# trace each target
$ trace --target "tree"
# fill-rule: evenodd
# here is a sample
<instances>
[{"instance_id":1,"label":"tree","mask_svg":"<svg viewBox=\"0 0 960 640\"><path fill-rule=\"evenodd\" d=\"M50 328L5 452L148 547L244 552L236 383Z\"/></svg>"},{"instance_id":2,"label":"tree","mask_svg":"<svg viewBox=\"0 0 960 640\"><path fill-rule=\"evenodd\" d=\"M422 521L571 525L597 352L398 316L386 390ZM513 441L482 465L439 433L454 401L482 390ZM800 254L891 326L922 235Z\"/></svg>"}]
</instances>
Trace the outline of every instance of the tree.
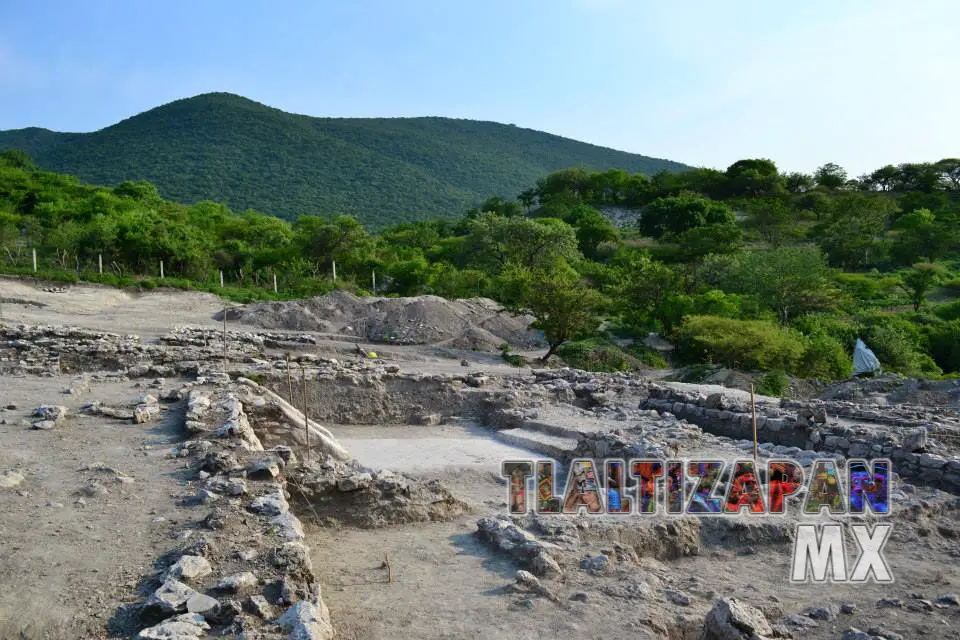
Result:
<instances>
[{"instance_id":1,"label":"tree","mask_svg":"<svg viewBox=\"0 0 960 640\"><path fill-rule=\"evenodd\" d=\"M936 170L942 175L944 181L948 184L950 189L954 191L960 191L960 159L956 158L941 159L934 165Z\"/></svg>"},{"instance_id":2,"label":"tree","mask_svg":"<svg viewBox=\"0 0 960 640\"><path fill-rule=\"evenodd\" d=\"M785 187L787 191L794 194L804 193L815 187L815 181L811 175L799 172L792 172L786 175L785 182Z\"/></svg>"},{"instance_id":3,"label":"tree","mask_svg":"<svg viewBox=\"0 0 960 640\"><path fill-rule=\"evenodd\" d=\"M746 159L735 162L726 171L729 195L738 196L756 196L766 194L774 194L780 192L784 189L784 179L780 176L775 163L767 159Z\"/></svg>"},{"instance_id":4,"label":"tree","mask_svg":"<svg viewBox=\"0 0 960 640\"><path fill-rule=\"evenodd\" d=\"M598 210L587 205L581 205L574 208L564 220L576 229L576 235L580 250L584 255L592 259L596 258L597 250L601 243L615 241L620 238L620 234L611 221Z\"/></svg>"},{"instance_id":5,"label":"tree","mask_svg":"<svg viewBox=\"0 0 960 640\"><path fill-rule=\"evenodd\" d=\"M576 272L562 260L551 265L532 269L522 266L512 266L501 276L501 287L515 311L528 311L535 319L531 327L542 331L549 347L542 359L545 364L561 345L579 335L593 332L599 324L597 313L604 301L598 292L587 286Z\"/></svg>"},{"instance_id":6,"label":"tree","mask_svg":"<svg viewBox=\"0 0 960 640\"><path fill-rule=\"evenodd\" d=\"M864 267L879 262L883 247L883 237L886 230L888 220L898 209L895 202L878 194L852 193L835 199L827 218L813 229L813 234L833 265L853 269Z\"/></svg>"},{"instance_id":7,"label":"tree","mask_svg":"<svg viewBox=\"0 0 960 640\"><path fill-rule=\"evenodd\" d=\"M788 201L782 198L765 198L761 199L748 201L747 208L750 215L748 225L756 230L760 237L775 248L781 246L789 239L798 236L798 228L796 222L797 215L791 208Z\"/></svg>"},{"instance_id":8,"label":"tree","mask_svg":"<svg viewBox=\"0 0 960 640\"><path fill-rule=\"evenodd\" d=\"M37 167L31 157L23 150L16 148L11 148L0 151L0 163L4 163L15 168L31 171L36 170Z\"/></svg>"},{"instance_id":9,"label":"tree","mask_svg":"<svg viewBox=\"0 0 960 640\"><path fill-rule=\"evenodd\" d=\"M644 208L638 223L639 230L645 235L658 238L668 233L679 234L693 228L710 224L734 224L735 216L731 208L724 203L714 201L692 193L687 192L679 195L658 198Z\"/></svg>"},{"instance_id":10,"label":"tree","mask_svg":"<svg viewBox=\"0 0 960 640\"><path fill-rule=\"evenodd\" d=\"M894 165L886 165L874 171L869 176L869 181L881 191L888 191L892 190L899 176L899 171Z\"/></svg>"},{"instance_id":11,"label":"tree","mask_svg":"<svg viewBox=\"0 0 960 640\"><path fill-rule=\"evenodd\" d=\"M579 256L576 233L573 228L561 220L550 218L537 219L521 218L507 218L490 213L484 213L471 222L464 247L469 263L497 273L510 262L530 268L552 263L559 259L576 260Z\"/></svg>"},{"instance_id":12,"label":"tree","mask_svg":"<svg viewBox=\"0 0 960 640\"><path fill-rule=\"evenodd\" d=\"M826 163L817 169L814 174L814 179L818 185L830 189L837 189L843 187L847 181L847 172L841 167L834 163Z\"/></svg>"},{"instance_id":13,"label":"tree","mask_svg":"<svg viewBox=\"0 0 960 640\"><path fill-rule=\"evenodd\" d=\"M901 279L901 287L906 293L916 313L926 300L926 296L933 288L939 284L947 273L946 269L936 263L918 263L913 265L911 270L904 274Z\"/></svg>"},{"instance_id":14,"label":"tree","mask_svg":"<svg viewBox=\"0 0 960 640\"><path fill-rule=\"evenodd\" d=\"M749 252L728 260L717 269L711 279L724 290L756 296L764 305L776 313L781 324L785 324L796 314L830 308L837 294L830 282L832 273L823 255L817 248L805 247L783 247L765 252Z\"/></svg>"}]
</instances>

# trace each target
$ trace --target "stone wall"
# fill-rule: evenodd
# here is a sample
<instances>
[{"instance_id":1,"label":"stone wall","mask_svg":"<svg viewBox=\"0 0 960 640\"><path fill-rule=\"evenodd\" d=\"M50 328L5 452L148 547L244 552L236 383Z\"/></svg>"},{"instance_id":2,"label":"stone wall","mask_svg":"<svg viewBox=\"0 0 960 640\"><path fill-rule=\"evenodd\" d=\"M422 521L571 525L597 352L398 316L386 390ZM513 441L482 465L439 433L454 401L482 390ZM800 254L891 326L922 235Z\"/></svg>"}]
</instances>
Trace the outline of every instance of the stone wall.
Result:
<instances>
[{"instance_id":1,"label":"stone wall","mask_svg":"<svg viewBox=\"0 0 960 640\"><path fill-rule=\"evenodd\" d=\"M953 429L953 425L934 422L929 415L896 421L905 410L901 408L888 412L885 425L846 425L831 418L830 408L838 409L839 403L807 403L785 402L779 406L757 405L757 438L759 442L766 442L852 458L890 458L893 462L893 470L905 479L960 494L960 458L952 450L955 445L949 444L940 445L927 434ZM667 412L698 425L710 433L737 439L753 440L752 416L749 408L718 393L708 396L651 385L650 394L642 407ZM850 406L847 415L867 415Z\"/></svg>"}]
</instances>

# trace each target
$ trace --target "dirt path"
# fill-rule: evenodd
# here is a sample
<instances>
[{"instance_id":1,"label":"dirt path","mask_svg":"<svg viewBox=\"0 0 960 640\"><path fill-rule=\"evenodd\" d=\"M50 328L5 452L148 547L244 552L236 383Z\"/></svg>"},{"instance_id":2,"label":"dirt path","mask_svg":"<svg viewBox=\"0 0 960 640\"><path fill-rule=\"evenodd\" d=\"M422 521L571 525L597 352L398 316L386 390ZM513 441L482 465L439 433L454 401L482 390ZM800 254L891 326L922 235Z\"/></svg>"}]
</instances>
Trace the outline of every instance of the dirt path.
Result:
<instances>
[{"instance_id":1,"label":"dirt path","mask_svg":"<svg viewBox=\"0 0 960 640\"><path fill-rule=\"evenodd\" d=\"M119 601L135 600L140 577L151 572L153 559L167 551L178 529L190 516L170 498L178 492L182 464L165 456L183 418L173 410L159 423L142 425L76 414L85 400L96 399L112 405L126 405L143 392L129 383L95 384L87 396L80 398L60 394L70 380L53 378L5 380L0 392L0 407L15 404L18 408L0 413L6 424L0 426L0 472L15 470L26 478L18 487L0 492L0 638L14 638L23 630L31 638L105 638L108 621ZM22 424L36 406L49 403L65 404L72 412L63 425L45 432ZM126 475L124 482L111 470L84 469L97 463Z\"/></svg>"}]
</instances>

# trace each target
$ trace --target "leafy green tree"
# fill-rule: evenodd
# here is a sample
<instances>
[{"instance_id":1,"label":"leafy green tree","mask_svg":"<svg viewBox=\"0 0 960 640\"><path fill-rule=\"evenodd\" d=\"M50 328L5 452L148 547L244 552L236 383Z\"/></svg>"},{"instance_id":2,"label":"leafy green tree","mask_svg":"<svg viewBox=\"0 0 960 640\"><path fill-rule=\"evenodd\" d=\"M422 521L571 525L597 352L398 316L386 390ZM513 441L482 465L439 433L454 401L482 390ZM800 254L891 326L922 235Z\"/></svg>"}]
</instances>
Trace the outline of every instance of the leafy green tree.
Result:
<instances>
[{"instance_id":1,"label":"leafy green tree","mask_svg":"<svg viewBox=\"0 0 960 640\"><path fill-rule=\"evenodd\" d=\"M897 183L899 175L899 171L894 165L885 165L869 174L869 182L881 191L887 192L892 190Z\"/></svg>"},{"instance_id":2,"label":"leafy green tree","mask_svg":"<svg viewBox=\"0 0 960 640\"><path fill-rule=\"evenodd\" d=\"M934 166L935 170L941 174L943 182L952 190L956 192L960 190L960 158L948 158L938 161Z\"/></svg>"},{"instance_id":3,"label":"leafy green tree","mask_svg":"<svg viewBox=\"0 0 960 640\"><path fill-rule=\"evenodd\" d=\"M831 272L822 253L815 248L804 247L784 247L764 252L748 252L727 260L725 265L713 277L724 290L756 296L766 306L775 312L781 324L785 324L796 314L830 308L835 299L836 291L831 284Z\"/></svg>"},{"instance_id":4,"label":"leafy green tree","mask_svg":"<svg viewBox=\"0 0 960 640\"><path fill-rule=\"evenodd\" d=\"M848 177L846 171L841 167L834 163L826 163L816 170L813 177L816 183L820 186L830 189L838 189L846 185Z\"/></svg>"},{"instance_id":5,"label":"leafy green tree","mask_svg":"<svg viewBox=\"0 0 960 640\"><path fill-rule=\"evenodd\" d=\"M598 247L605 242L613 242L620 239L619 232L610 220L595 208L585 205L580 205L572 210L570 214L565 218L566 222L574 227L580 251L587 257L596 259Z\"/></svg>"},{"instance_id":6,"label":"leafy green tree","mask_svg":"<svg viewBox=\"0 0 960 640\"><path fill-rule=\"evenodd\" d=\"M925 303L927 295L939 284L948 273L946 269L940 265L932 263L917 263L901 277L901 286L906 293L915 312L919 311L920 307Z\"/></svg>"},{"instance_id":7,"label":"leafy green tree","mask_svg":"<svg viewBox=\"0 0 960 640\"><path fill-rule=\"evenodd\" d=\"M498 273L510 262L530 269L554 263L559 259L575 260L579 257L576 234L573 228L561 220L550 218L539 219L517 218L507 218L493 214L485 213L473 220L464 247L472 264Z\"/></svg>"},{"instance_id":8,"label":"leafy green tree","mask_svg":"<svg viewBox=\"0 0 960 640\"><path fill-rule=\"evenodd\" d=\"M737 196L754 196L775 194L784 190L784 179L779 173L775 163L767 159L746 159L735 162L726 171L730 195Z\"/></svg>"},{"instance_id":9,"label":"leafy green tree","mask_svg":"<svg viewBox=\"0 0 960 640\"><path fill-rule=\"evenodd\" d=\"M533 269L513 264L501 277L501 287L506 291L514 309L527 311L536 319L531 326L543 332L549 347L541 361L547 362L560 346L578 335L592 333L599 324L598 311L604 302L599 293L587 286L576 272L561 260L550 266Z\"/></svg>"},{"instance_id":10,"label":"leafy green tree","mask_svg":"<svg viewBox=\"0 0 960 640\"><path fill-rule=\"evenodd\" d=\"M713 224L733 224L736 216L728 205L687 192L679 195L658 198L644 208L638 224L640 231L650 237L659 238L668 233L679 234L693 228Z\"/></svg>"},{"instance_id":11,"label":"leafy green tree","mask_svg":"<svg viewBox=\"0 0 960 640\"><path fill-rule=\"evenodd\" d=\"M785 176L785 187L788 192L795 194L801 194L813 189L816 184L812 176L801 172L791 172Z\"/></svg>"},{"instance_id":12,"label":"leafy green tree","mask_svg":"<svg viewBox=\"0 0 960 640\"><path fill-rule=\"evenodd\" d=\"M797 213L790 207L789 202L781 198L766 198L749 201L747 207L750 217L747 225L754 229L761 238L775 248L782 246L789 240L796 239L800 234L797 224Z\"/></svg>"},{"instance_id":13,"label":"leafy green tree","mask_svg":"<svg viewBox=\"0 0 960 640\"><path fill-rule=\"evenodd\" d=\"M813 229L813 234L820 246L835 266L854 269L876 264L883 258L884 238L888 221L897 210L896 203L882 196L857 193L843 195L836 199L827 218Z\"/></svg>"}]
</instances>

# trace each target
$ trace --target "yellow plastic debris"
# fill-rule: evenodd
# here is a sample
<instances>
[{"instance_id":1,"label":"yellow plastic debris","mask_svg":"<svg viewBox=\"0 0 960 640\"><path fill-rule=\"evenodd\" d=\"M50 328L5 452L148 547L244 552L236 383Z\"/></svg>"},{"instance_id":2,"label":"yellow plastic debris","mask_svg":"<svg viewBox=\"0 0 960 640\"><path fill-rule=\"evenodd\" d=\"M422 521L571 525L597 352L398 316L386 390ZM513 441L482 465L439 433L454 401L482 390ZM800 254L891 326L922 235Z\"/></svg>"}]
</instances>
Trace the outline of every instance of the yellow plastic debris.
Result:
<instances>
[{"instance_id":1,"label":"yellow plastic debris","mask_svg":"<svg viewBox=\"0 0 960 640\"><path fill-rule=\"evenodd\" d=\"M376 352L369 352L368 355L369 358L373 358L374 359L378 357Z\"/></svg>"}]
</instances>

